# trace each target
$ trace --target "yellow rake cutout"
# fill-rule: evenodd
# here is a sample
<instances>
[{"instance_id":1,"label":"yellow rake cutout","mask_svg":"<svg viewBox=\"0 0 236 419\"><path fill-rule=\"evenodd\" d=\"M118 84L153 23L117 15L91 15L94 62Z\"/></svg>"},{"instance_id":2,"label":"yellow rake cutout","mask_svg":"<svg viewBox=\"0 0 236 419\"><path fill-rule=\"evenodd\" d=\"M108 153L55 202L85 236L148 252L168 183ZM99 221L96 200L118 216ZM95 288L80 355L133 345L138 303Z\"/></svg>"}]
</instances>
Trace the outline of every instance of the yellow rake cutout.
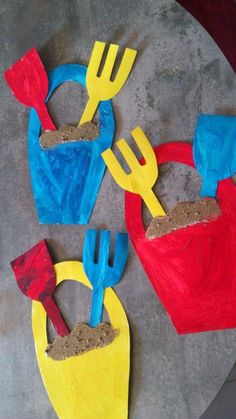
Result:
<instances>
[{"instance_id":1,"label":"yellow rake cutout","mask_svg":"<svg viewBox=\"0 0 236 419\"><path fill-rule=\"evenodd\" d=\"M121 89L125 83L130 73L137 53L137 51L132 49L126 48L121 63L114 80L111 80L112 71L114 66L119 46L114 44L110 44L105 63L100 76L98 76L98 73L105 47L105 43L96 41L92 53L89 63L86 76L86 85L89 97L89 99L81 119L79 125L92 120L100 101L108 100L115 96Z\"/></svg>"},{"instance_id":2,"label":"yellow rake cutout","mask_svg":"<svg viewBox=\"0 0 236 419\"><path fill-rule=\"evenodd\" d=\"M140 195L143 199L153 217L160 216L164 216L165 214L164 210L159 202L152 189L158 177L158 167L155 154L151 145L143 130L139 127L137 127L130 132L143 155L146 164L141 165L125 139L119 140L116 144L130 168L131 171L128 175L122 168L113 152L110 148L106 150L101 154L112 176L118 185L130 192Z\"/></svg>"}]
</instances>

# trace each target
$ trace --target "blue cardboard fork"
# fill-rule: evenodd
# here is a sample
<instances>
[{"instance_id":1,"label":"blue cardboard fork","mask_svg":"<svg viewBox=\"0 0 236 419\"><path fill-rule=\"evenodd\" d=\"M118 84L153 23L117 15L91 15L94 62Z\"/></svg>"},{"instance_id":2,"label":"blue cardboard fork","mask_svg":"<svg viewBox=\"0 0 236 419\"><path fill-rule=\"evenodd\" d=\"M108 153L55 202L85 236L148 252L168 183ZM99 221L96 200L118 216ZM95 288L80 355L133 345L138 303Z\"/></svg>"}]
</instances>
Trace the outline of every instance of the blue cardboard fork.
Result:
<instances>
[{"instance_id":1,"label":"blue cardboard fork","mask_svg":"<svg viewBox=\"0 0 236 419\"><path fill-rule=\"evenodd\" d=\"M87 230L86 232L83 251L83 267L86 274L93 287L92 296L91 312L89 325L92 327L96 327L101 322L102 318L103 304L105 288L111 287L117 284L121 279L127 261L128 253L128 237L127 233L116 233L114 252L114 258L112 265L109 265L110 246L110 231L106 230L102 230L100 233L100 242L97 263L95 260L95 255L97 236L97 230Z\"/></svg>"}]
</instances>

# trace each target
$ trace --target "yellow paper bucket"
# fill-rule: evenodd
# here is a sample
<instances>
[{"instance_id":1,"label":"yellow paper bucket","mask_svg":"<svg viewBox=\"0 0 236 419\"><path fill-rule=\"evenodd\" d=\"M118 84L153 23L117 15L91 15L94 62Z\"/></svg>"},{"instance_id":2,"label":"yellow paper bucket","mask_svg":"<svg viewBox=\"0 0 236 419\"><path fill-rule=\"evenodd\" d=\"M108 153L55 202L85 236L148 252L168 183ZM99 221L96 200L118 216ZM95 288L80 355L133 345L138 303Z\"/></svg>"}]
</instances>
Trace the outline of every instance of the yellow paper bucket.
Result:
<instances>
[{"instance_id":1,"label":"yellow paper bucket","mask_svg":"<svg viewBox=\"0 0 236 419\"><path fill-rule=\"evenodd\" d=\"M45 351L47 344L47 316L40 302L32 302L32 324L37 358L40 371L45 387L54 410L60 419L128 419L128 396L130 361L130 340L129 327L126 315L121 303L113 290L109 288L105 292L104 304L108 313L112 327L119 330L119 334L112 343L105 347L91 351L76 357L72 357L62 361L55 361L48 357ZM90 283L84 272L82 262L72 261L59 263L54 266L58 284L65 280L75 280L90 288Z\"/></svg>"}]
</instances>

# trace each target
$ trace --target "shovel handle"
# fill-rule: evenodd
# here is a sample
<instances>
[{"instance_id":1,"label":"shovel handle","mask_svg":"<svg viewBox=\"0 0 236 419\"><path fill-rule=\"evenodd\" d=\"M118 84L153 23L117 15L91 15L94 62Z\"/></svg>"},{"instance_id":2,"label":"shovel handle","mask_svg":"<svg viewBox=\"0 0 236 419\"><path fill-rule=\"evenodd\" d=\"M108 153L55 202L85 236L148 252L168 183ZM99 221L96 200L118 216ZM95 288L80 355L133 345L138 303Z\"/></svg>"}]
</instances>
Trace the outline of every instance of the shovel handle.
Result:
<instances>
[{"instance_id":1,"label":"shovel handle","mask_svg":"<svg viewBox=\"0 0 236 419\"><path fill-rule=\"evenodd\" d=\"M104 293L105 292L103 288L101 287L97 287L99 288L93 288L92 295L92 302L90 319L89 326L93 328L95 327L101 322L102 318L103 307Z\"/></svg>"},{"instance_id":2,"label":"shovel handle","mask_svg":"<svg viewBox=\"0 0 236 419\"><path fill-rule=\"evenodd\" d=\"M79 123L79 125L82 125L84 123L92 121L100 101L96 96L91 96L88 101L84 110L83 114Z\"/></svg>"},{"instance_id":3,"label":"shovel handle","mask_svg":"<svg viewBox=\"0 0 236 419\"><path fill-rule=\"evenodd\" d=\"M165 215L165 212L163 208L157 198L152 189L151 189L146 192L144 192L142 193L142 197L152 216L152 217L163 216Z\"/></svg>"},{"instance_id":4,"label":"shovel handle","mask_svg":"<svg viewBox=\"0 0 236 419\"><path fill-rule=\"evenodd\" d=\"M41 302L48 316L52 322L55 329L58 335L63 336L67 336L70 332L58 308L58 307L51 296L47 296L49 297L44 298Z\"/></svg>"},{"instance_id":5,"label":"shovel handle","mask_svg":"<svg viewBox=\"0 0 236 419\"><path fill-rule=\"evenodd\" d=\"M47 107L45 103L40 104L40 105L36 107L35 105L35 109L37 113L43 127L45 131L50 130L55 130L57 129L52 120L49 114Z\"/></svg>"}]
</instances>

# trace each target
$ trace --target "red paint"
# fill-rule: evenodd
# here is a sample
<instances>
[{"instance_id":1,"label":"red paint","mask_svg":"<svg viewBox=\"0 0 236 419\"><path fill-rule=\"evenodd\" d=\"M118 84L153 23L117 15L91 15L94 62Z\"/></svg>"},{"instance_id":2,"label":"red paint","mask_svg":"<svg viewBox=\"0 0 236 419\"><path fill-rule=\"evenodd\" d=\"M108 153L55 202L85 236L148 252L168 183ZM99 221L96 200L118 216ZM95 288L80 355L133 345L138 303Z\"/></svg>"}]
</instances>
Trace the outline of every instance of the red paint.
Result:
<instances>
[{"instance_id":1,"label":"red paint","mask_svg":"<svg viewBox=\"0 0 236 419\"><path fill-rule=\"evenodd\" d=\"M236 33L236 4L235 0L176 0L180 4L197 19L200 23L209 33L218 45L230 63L236 73L236 49L235 45Z\"/></svg>"},{"instance_id":2,"label":"red paint","mask_svg":"<svg viewBox=\"0 0 236 419\"><path fill-rule=\"evenodd\" d=\"M146 240L142 217L142 202L140 196L125 192L125 214L127 229L134 247L150 281L170 316L176 329L179 334L230 328L236 327L236 187L229 178L219 183L217 197L223 214L213 221L201 223L177 230L162 237L151 240ZM156 154L159 165L168 162L178 162L194 167L192 155L192 146L186 143L175 142L160 145L154 149Z\"/></svg>"},{"instance_id":3,"label":"red paint","mask_svg":"<svg viewBox=\"0 0 236 419\"><path fill-rule=\"evenodd\" d=\"M57 332L61 337L70 333L61 314L52 296L56 286L56 279L53 264L44 239L42 240L28 251L11 262L11 265L15 275L18 286L24 294L30 298L30 299L40 301L43 305Z\"/></svg>"},{"instance_id":4,"label":"red paint","mask_svg":"<svg viewBox=\"0 0 236 419\"><path fill-rule=\"evenodd\" d=\"M15 96L22 104L35 108L38 114L40 120L45 130L57 130L48 112L45 101L48 93L48 78L42 62L36 49L32 48L20 59L12 66L4 72L4 76L8 85Z\"/></svg>"}]
</instances>

